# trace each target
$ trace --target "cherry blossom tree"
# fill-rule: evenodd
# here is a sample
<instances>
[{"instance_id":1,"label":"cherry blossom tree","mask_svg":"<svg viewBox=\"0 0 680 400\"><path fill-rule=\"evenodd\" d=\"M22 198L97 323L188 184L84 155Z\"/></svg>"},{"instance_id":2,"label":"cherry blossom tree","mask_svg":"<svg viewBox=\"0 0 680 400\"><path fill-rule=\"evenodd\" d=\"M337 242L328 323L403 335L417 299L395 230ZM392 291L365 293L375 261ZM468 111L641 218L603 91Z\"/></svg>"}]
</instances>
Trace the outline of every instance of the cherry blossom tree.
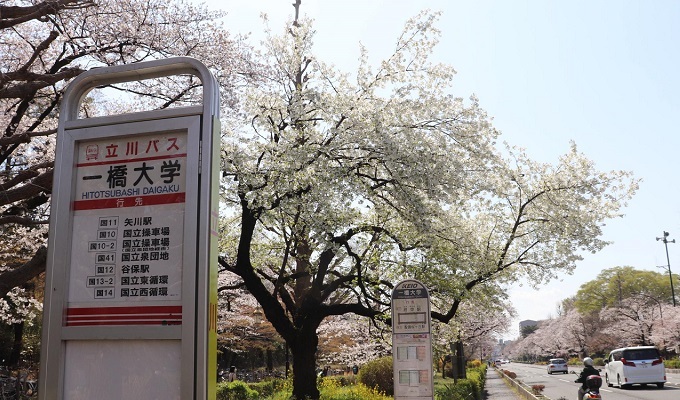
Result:
<instances>
[{"instance_id":1,"label":"cherry blossom tree","mask_svg":"<svg viewBox=\"0 0 680 400\"><path fill-rule=\"evenodd\" d=\"M454 72L451 66L433 63L429 58L439 36L435 26L437 13L424 12L408 21L390 56L373 67L364 48L356 75L342 73L314 56L312 22L300 16L297 0L295 17L278 37L268 31L262 64L270 69L247 89L243 124L226 129L224 140L224 196L228 213L223 223L221 269L236 275L261 306L265 315L291 349L294 364L293 397L319 399L314 377L319 327L325 319L349 313L388 322L390 291L399 280L412 276L425 282L434 296L432 318L447 323L454 320L463 304L478 296L489 304L505 295L499 285L522 279L535 286L572 270L582 251L598 251L607 243L600 239L603 221L620 216L620 209L637 189L637 183L627 172L600 172L574 145L555 165L532 162L521 149L497 150L498 133L474 96L467 100L450 95Z\"/></svg>"},{"instance_id":2,"label":"cherry blossom tree","mask_svg":"<svg viewBox=\"0 0 680 400\"><path fill-rule=\"evenodd\" d=\"M650 341L663 350L670 352L678 353L680 348L680 308L667 304L660 305L660 321L653 325Z\"/></svg>"},{"instance_id":3,"label":"cherry blossom tree","mask_svg":"<svg viewBox=\"0 0 680 400\"><path fill-rule=\"evenodd\" d=\"M519 338L509 346L507 350L513 358L524 360L537 360L558 357L563 357L568 358L570 354L575 353L575 343L571 334L565 325L566 317L557 317L541 321L535 327L535 329L523 337Z\"/></svg>"},{"instance_id":4,"label":"cherry blossom tree","mask_svg":"<svg viewBox=\"0 0 680 400\"><path fill-rule=\"evenodd\" d=\"M262 367L262 363L257 364L256 359L262 359L266 357L267 366L269 370L273 369L273 353L277 352L283 348L283 342L271 325L265 318L260 306L247 291L240 289L224 293L219 299L218 328L218 349L221 353L221 361L223 365L236 365L235 360L240 360L242 366L254 368ZM247 365L243 364L247 361L251 362Z\"/></svg>"},{"instance_id":5,"label":"cherry blossom tree","mask_svg":"<svg viewBox=\"0 0 680 400\"><path fill-rule=\"evenodd\" d=\"M459 337L466 345L466 353L470 359L477 356L481 359L482 350L488 348L506 333L516 313L511 307L503 304L489 305L482 307L471 302L466 302L461 307L456 316L455 322L448 323L454 325L456 330L460 333Z\"/></svg>"},{"instance_id":6,"label":"cherry blossom tree","mask_svg":"<svg viewBox=\"0 0 680 400\"><path fill-rule=\"evenodd\" d=\"M351 313L368 317L382 316L389 306L390 284L401 276L397 268L408 267L415 261L405 254L420 240L416 233L425 231L431 222L422 215L441 213L437 209L450 193L473 190L457 184L466 176L478 174L477 168L490 162L494 134L476 102L467 105L440 92L453 73L451 67L428 65L426 57L434 43L426 36L435 16L411 20L392 57L374 73L364 58L356 85L309 54L312 33L308 21L297 21L291 25L291 34L269 40L269 62L275 67L262 85L252 86L247 105L253 130L244 134L236 131L225 149L226 196L239 212L232 225L236 233L221 262L224 269L238 275L263 308L264 314L290 346L294 367L294 397L319 398L314 377L315 355L318 344L317 329L326 317ZM479 152L473 165L460 165L469 158L467 147ZM393 92L386 100L379 95L384 89Z\"/></svg>"},{"instance_id":7,"label":"cherry blossom tree","mask_svg":"<svg viewBox=\"0 0 680 400\"><path fill-rule=\"evenodd\" d=\"M575 354L581 357L597 354L603 354L616 345L615 338L603 331L603 322L600 318L600 314L596 312L586 313L581 313L574 308L569 308L566 313L552 320L554 322L551 327L539 333L547 340L551 340L560 345L555 351L561 353L562 357Z\"/></svg>"},{"instance_id":8,"label":"cherry blossom tree","mask_svg":"<svg viewBox=\"0 0 680 400\"><path fill-rule=\"evenodd\" d=\"M540 335L536 335L540 328L524 337L511 343L505 350L513 359L529 361L535 361L547 355L547 350L543 349L541 346L542 339Z\"/></svg>"},{"instance_id":9,"label":"cherry blossom tree","mask_svg":"<svg viewBox=\"0 0 680 400\"><path fill-rule=\"evenodd\" d=\"M360 366L368 361L383 357L391 354L391 335L385 326L365 318L360 318L353 314L347 314L328 317L319 327L319 352L318 358L320 365L338 365L347 367Z\"/></svg>"},{"instance_id":10,"label":"cherry blossom tree","mask_svg":"<svg viewBox=\"0 0 680 400\"><path fill-rule=\"evenodd\" d=\"M532 335L533 343L540 349L542 353L553 357L563 357L569 355L574 343L571 336L571 326L565 326L566 318L553 318L541 322L540 326Z\"/></svg>"},{"instance_id":11,"label":"cherry blossom tree","mask_svg":"<svg viewBox=\"0 0 680 400\"><path fill-rule=\"evenodd\" d=\"M619 345L652 345L652 333L656 325L663 324L662 313L662 307L660 303L654 302L647 298L640 296L633 296L622 300L619 307L608 307L601 311L601 318L605 321L607 328L603 329L604 333L616 334L620 341Z\"/></svg>"}]
</instances>

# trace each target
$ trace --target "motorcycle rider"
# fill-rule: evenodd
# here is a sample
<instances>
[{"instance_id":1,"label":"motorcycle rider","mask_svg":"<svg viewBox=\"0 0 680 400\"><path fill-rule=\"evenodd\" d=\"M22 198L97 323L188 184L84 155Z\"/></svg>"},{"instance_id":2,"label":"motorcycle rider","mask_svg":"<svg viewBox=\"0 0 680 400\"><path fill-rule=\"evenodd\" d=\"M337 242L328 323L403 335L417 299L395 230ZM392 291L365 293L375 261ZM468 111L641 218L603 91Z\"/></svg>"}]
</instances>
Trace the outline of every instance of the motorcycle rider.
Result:
<instances>
[{"instance_id":1,"label":"motorcycle rider","mask_svg":"<svg viewBox=\"0 0 680 400\"><path fill-rule=\"evenodd\" d=\"M591 357L587 357L583 359L584 368L579 375L575 382L582 384L578 391L578 399L581 400L587 390L586 382L586 378L591 375L600 375L598 370L593 367L593 361Z\"/></svg>"}]
</instances>

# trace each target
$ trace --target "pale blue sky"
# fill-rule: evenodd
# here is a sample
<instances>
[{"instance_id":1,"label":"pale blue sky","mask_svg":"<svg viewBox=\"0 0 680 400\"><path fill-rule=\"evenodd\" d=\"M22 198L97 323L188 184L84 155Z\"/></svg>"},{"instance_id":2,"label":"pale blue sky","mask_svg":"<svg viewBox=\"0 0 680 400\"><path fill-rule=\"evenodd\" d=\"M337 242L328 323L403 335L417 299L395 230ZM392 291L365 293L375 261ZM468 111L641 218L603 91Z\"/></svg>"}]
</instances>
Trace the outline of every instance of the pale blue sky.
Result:
<instances>
[{"instance_id":1,"label":"pale blue sky","mask_svg":"<svg viewBox=\"0 0 680 400\"><path fill-rule=\"evenodd\" d=\"M554 314L558 301L576 293L580 285L595 278L602 269L625 265L664 272L656 266L667 265L663 244L654 240L665 230L680 240L680 223L678 178L680 174L679 140L675 120L680 109L680 1L586 0L559 1L555 0L302 0L301 13L314 18L316 31L315 50L319 57L347 72L355 71L359 42L363 43L375 59L388 55L406 20L426 8L444 11L439 23L443 35L434 59L453 65L458 72L454 89L454 95L465 97L476 94L507 142L526 148L534 159L551 163L567 151L570 139L603 170L631 170L643 180L639 192L625 211L626 216L607 225L604 239L615 242L597 255L586 255L574 273L537 291L518 287L511 290L511 299L521 319L542 319ZM227 26L234 32L251 32L255 42L262 37L261 11L268 13L272 30L278 31L293 13L292 0L210 0L207 5L228 11ZM680 242L669 246L671 269L680 273ZM505 338L514 338L518 331L514 328ZM680 282L675 282L677 291L680 295Z\"/></svg>"}]
</instances>

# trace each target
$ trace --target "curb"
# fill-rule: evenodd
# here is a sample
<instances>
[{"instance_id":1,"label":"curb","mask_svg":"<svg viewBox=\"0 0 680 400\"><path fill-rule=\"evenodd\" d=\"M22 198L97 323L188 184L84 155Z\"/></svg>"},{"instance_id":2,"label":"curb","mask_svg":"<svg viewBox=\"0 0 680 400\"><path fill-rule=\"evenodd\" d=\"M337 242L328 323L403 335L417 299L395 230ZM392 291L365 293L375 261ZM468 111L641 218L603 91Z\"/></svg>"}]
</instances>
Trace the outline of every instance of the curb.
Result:
<instances>
[{"instance_id":1,"label":"curb","mask_svg":"<svg viewBox=\"0 0 680 400\"><path fill-rule=\"evenodd\" d=\"M531 388L521 382L511 378L504 373L501 369L495 368L497 372L504 380L508 384L517 391L519 395L525 399L530 400L551 400L551 399L541 394L537 395L534 394Z\"/></svg>"}]
</instances>

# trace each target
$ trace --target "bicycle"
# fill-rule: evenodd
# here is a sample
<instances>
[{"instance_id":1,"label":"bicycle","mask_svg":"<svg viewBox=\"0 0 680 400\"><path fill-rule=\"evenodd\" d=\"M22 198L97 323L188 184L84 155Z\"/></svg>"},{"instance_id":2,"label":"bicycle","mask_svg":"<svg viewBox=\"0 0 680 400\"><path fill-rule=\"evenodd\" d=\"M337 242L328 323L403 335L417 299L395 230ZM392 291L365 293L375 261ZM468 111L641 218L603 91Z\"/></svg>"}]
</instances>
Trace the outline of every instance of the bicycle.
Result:
<instances>
[{"instance_id":1,"label":"bicycle","mask_svg":"<svg viewBox=\"0 0 680 400\"><path fill-rule=\"evenodd\" d=\"M0 400L28 400L37 399L38 386L36 381L31 381L24 379L17 379L13 377L0 377Z\"/></svg>"},{"instance_id":2,"label":"bicycle","mask_svg":"<svg viewBox=\"0 0 680 400\"><path fill-rule=\"evenodd\" d=\"M17 395L16 380L12 378L6 377L0 377L0 400L17 400Z\"/></svg>"}]
</instances>

